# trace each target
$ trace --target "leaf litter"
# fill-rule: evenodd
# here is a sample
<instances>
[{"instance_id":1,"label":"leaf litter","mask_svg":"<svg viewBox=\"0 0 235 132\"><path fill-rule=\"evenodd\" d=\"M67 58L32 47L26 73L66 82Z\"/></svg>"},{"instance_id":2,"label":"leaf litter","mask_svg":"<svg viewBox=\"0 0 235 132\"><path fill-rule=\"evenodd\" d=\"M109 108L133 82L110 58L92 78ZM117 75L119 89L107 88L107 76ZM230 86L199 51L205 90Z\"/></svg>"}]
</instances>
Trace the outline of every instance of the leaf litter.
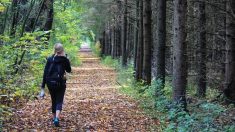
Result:
<instances>
[{"instance_id":1,"label":"leaf litter","mask_svg":"<svg viewBox=\"0 0 235 132\"><path fill-rule=\"evenodd\" d=\"M53 131L66 131L89 132L120 132L140 132L153 131L152 128L157 122L145 115L142 110L138 107L138 103L129 97L121 94L117 91L119 87L116 83L116 71L100 64L100 59L93 56L91 52L80 52L79 56L82 57L83 64L78 67L73 67L73 71L72 74L68 75L67 87L64 102L63 110L60 119L60 127L56 128L52 122L50 97L48 93L44 99L35 100L27 102L24 106L13 111L13 116L4 120L3 131Z\"/></svg>"}]
</instances>

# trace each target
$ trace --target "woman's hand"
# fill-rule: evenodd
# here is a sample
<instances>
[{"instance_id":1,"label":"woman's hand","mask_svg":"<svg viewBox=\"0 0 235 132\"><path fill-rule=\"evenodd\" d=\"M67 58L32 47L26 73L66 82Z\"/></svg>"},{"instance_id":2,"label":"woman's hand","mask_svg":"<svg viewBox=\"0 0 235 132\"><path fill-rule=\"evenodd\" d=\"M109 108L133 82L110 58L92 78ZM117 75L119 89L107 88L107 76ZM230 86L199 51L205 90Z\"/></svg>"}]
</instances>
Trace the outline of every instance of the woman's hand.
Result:
<instances>
[{"instance_id":1,"label":"woman's hand","mask_svg":"<svg viewBox=\"0 0 235 132\"><path fill-rule=\"evenodd\" d=\"M40 95L39 94L40 98L44 98L45 94L44 88L41 88Z\"/></svg>"},{"instance_id":2,"label":"woman's hand","mask_svg":"<svg viewBox=\"0 0 235 132\"><path fill-rule=\"evenodd\" d=\"M61 53L56 53L56 56L62 56L66 57L66 55L64 51Z\"/></svg>"}]
</instances>

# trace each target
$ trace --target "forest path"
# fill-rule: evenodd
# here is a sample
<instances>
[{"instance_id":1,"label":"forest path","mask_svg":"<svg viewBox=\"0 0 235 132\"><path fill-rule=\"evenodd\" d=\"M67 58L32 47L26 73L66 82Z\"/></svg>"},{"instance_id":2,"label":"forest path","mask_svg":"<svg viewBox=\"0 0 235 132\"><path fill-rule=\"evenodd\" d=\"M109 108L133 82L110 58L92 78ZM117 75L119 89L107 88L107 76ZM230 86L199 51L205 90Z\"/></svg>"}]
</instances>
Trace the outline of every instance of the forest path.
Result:
<instances>
[{"instance_id":1,"label":"forest path","mask_svg":"<svg viewBox=\"0 0 235 132\"><path fill-rule=\"evenodd\" d=\"M108 131L136 132L142 132L151 131L151 126L155 124L155 122L143 114L143 112L138 107L137 103L131 98L121 94L116 90L120 87L116 85L116 71L112 68L106 67L100 63L100 58L94 57L88 45L83 45L79 54L82 61L82 65L78 67L73 67L67 83L67 88L64 103L63 110L60 121L60 127L58 128L53 126L51 113L51 104L49 95L47 94L46 98L42 100L29 101L22 109L16 111L13 116L5 125L6 131L14 131L12 130L21 131L64 131L89 132L93 131L102 132Z\"/></svg>"}]
</instances>

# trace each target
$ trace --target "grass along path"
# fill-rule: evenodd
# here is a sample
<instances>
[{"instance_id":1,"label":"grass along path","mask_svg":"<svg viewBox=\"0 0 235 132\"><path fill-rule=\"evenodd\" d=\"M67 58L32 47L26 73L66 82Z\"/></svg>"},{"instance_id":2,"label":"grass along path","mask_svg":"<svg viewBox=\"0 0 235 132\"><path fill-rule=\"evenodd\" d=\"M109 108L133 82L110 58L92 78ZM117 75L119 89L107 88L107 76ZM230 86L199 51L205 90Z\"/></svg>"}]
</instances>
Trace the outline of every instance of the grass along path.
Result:
<instances>
[{"instance_id":1,"label":"grass along path","mask_svg":"<svg viewBox=\"0 0 235 132\"><path fill-rule=\"evenodd\" d=\"M62 115L61 116L59 128L54 127L52 122L50 97L48 93L44 100L36 100L28 102L25 106L20 109L14 111L14 116L7 120L4 124L3 131L69 131L86 132L95 131L99 132L110 131L140 132L151 131L150 127L156 123L142 113L144 112L140 110L137 103L132 99L118 92L118 88L120 88L116 83L116 71L113 69L102 65L99 58L94 57L89 47L84 46L81 50L79 55L82 59L83 64L79 67L72 67L72 74L68 75L67 89L66 91Z\"/></svg>"}]
</instances>

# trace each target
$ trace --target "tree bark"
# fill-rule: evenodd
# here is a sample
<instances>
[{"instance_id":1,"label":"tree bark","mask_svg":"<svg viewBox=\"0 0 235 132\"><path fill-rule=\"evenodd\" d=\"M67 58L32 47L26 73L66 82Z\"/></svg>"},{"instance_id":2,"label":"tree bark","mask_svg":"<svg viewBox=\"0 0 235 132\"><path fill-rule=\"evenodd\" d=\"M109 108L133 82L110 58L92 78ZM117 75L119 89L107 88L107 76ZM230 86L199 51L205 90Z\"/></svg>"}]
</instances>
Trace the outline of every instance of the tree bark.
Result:
<instances>
[{"instance_id":1,"label":"tree bark","mask_svg":"<svg viewBox=\"0 0 235 132\"><path fill-rule=\"evenodd\" d=\"M140 1L139 4L139 20L138 18L139 24L138 39L137 50L136 65L136 70L135 77L136 81L141 81L143 77L142 75L143 67L143 0L138 0Z\"/></svg>"},{"instance_id":2,"label":"tree bark","mask_svg":"<svg viewBox=\"0 0 235 132\"><path fill-rule=\"evenodd\" d=\"M19 13L18 0L13 0L12 3L12 9L13 17L11 25L10 34L10 36L15 36L17 26Z\"/></svg>"},{"instance_id":3,"label":"tree bark","mask_svg":"<svg viewBox=\"0 0 235 132\"><path fill-rule=\"evenodd\" d=\"M26 25L31 12L35 3L35 0L32 0L30 4L30 6L26 15L24 18L24 22L23 22L21 31L20 36L21 37L23 37L23 33L24 35Z\"/></svg>"},{"instance_id":4,"label":"tree bark","mask_svg":"<svg viewBox=\"0 0 235 132\"><path fill-rule=\"evenodd\" d=\"M7 23L8 13L9 7L7 5L4 18L4 22L2 27L2 31L1 29L0 34L4 34L6 27Z\"/></svg>"},{"instance_id":5,"label":"tree bark","mask_svg":"<svg viewBox=\"0 0 235 132\"><path fill-rule=\"evenodd\" d=\"M157 5L157 16L156 35L156 42L153 47L154 47L153 56L153 60L155 61L154 66L154 70L153 75L156 81L157 80L161 79L161 85L160 87L164 88L165 80L165 58L166 40L166 1L164 0L158 0Z\"/></svg>"},{"instance_id":6,"label":"tree bark","mask_svg":"<svg viewBox=\"0 0 235 132\"><path fill-rule=\"evenodd\" d=\"M108 37L109 45L108 53L111 57L112 53L112 27L109 27L109 39Z\"/></svg>"},{"instance_id":7,"label":"tree bark","mask_svg":"<svg viewBox=\"0 0 235 132\"><path fill-rule=\"evenodd\" d=\"M227 97L229 101L235 101L235 20L234 16L235 10L235 1L233 0L228 0L227 3L227 11L228 13L226 17L226 59L225 76L225 88L224 92Z\"/></svg>"},{"instance_id":8,"label":"tree bark","mask_svg":"<svg viewBox=\"0 0 235 132\"><path fill-rule=\"evenodd\" d=\"M152 39L151 22L151 16L152 12L151 7L151 0L144 0L143 7L144 12L143 19L143 32L144 48L143 65L143 79L147 85L151 83L151 60L152 50L151 52L152 46Z\"/></svg>"},{"instance_id":9,"label":"tree bark","mask_svg":"<svg viewBox=\"0 0 235 132\"><path fill-rule=\"evenodd\" d=\"M122 66L125 67L127 66L127 55L126 51L127 39L127 0L124 0L123 6L124 10L124 13L122 15L122 35L121 33L122 37L121 36L122 44L122 57L121 61L122 59L121 63L122 61Z\"/></svg>"},{"instance_id":10,"label":"tree bark","mask_svg":"<svg viewBox=\"0 0 235 132\"><path fill-rule=\"evenodd\" d=\"M112 45L112 49L111 54L112 58L115 58L116 47L115 38L115 26L113 26L112 29L111 41Z\"/></svg>"},{"instance_id":11,"label":"tree bark","mask_svg":"<svg viewBox=\"0 0 235 132\"><path fill-rule=\"evenodd\" d=\"M110 35L109 37L110 32L109 34L110 31L107 29L106 28L105 35L105 55L108 56L109 54L110 43L109 39Z\"/></svg>"},{"instance_id":12,"label":"tree bark","mask_svg":"<svg viewBox=\"0 0 235 132\"><path fill-rule=\"evenodd\" d=\"M52 30L54 15L54 9L53 4L54 6L54 0L48 0L45 2L49 4L46 5L46 7L48 11L47 19L45 24L44 27L44 31L48 31ZM49 41L50 37L50 33L47 34L47 38Z\"/></svg>"},{"instance_id":13,"label":"tree bark","mask_svg":"<svg viewBox=\"0 0 235 132\"><path fill-rule=\"evenodd\" d=\"M106 35L105 31L103 31L102 36L103 36L102 39L101 51L101 55L104 56L105 54L105 41Z\"/></svg>"},{"instance_id":14,"label":"tree bark","mask_svg":"<svg viewBox=\"0 0 235 132\"><path fill-rule=\"evenodd\" d=\"M45 1L47 0L42 0L39 10L39 11L34 22L33 23L32 32L34 32L36 28L36 27L39 17L41 14L45 6Z\"/></svg>"},{"instance_id":15,"label":"tree bark","mask_svg":"<svg viewBox=\"0 0 235 132\"><path fill-rule=\"evenodd\" d=\"M138 45L138 41L139 27L139 10L140 12L139 6L140 0L136 0L136 16L137 20L135 22L135 26L137 27L134 28L135 32L134 45L134 71L138 70L137 69L137 55L138 47L137 49ZM136 75L136 72L135 73Z\"/></svg>"},{"instance_id":16,"label":"tree bark","mask_svg":"<svg viewBox=\"0 0 235 132\"><path fill-rule=\"evenodd\" d=\"M187 77L187 54L186 47L187 49L186 38L187 35L186 30L186 23L187 15L186 17L187 11L187 0L175 0L174 3L174 11L173 16L174 14L173 27L173 74L173 101L177 104L181 104L186 110L186 100L185 93L186 95Z\"/></svg>"},{"instance_id":17,"label":"tree bark","mask_svg":"<svg viewBox=\"0 0 235 132\"><path fill-rule=\"evenodd\" d=\"M117 30L117 34L116 32L117 36L116 34L117 42L117 52L116 56L119 57L120 57L122 53L121 52L121 28L118 24Z\"/></svg>"},{"instance_id":18,"label":"tree bark","mask_svg":"<svg viewBox=\"0 0 235 132\"><path fill-rule=\"evenodd\" d=\"M199 27L200 29L198 35L198 56L198 61L197 59L198 66L197 85L197 95L200 97L205 97L206 93L206 53L207 55L206 50L206 22L205 5L205 0L201 1L203 2L199 2L198 9Z\"/></svg>"}]
</instances>

